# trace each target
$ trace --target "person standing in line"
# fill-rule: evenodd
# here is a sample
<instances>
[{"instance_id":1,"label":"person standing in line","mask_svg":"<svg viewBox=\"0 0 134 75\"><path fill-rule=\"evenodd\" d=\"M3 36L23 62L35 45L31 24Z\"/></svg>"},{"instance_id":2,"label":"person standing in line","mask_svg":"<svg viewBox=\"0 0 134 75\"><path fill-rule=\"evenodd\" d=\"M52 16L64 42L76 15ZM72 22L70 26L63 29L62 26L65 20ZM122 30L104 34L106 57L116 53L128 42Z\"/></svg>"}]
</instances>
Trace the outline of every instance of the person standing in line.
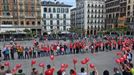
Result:
<instances>
[{"instance_id":1,"label":"person standing in line","mask_svg":"<svg viewBox=\"0 0 134 75\"><path fill-rule=\"evenodd\" d=\"M119 68L114 68L113 71L114 71L114 75L121 75L121 74L118 69Z\"/></svg>"},{"instance_id":2,"label":"person standing in line","mask_svg":"<svg viewBox=\"0 0 134 75\"><path fill-rule=\"evenodd\" d=\"M10 50L11 58L13 61L14 59L14 52L15 54L14 46L12 46Z\"/></svg>"},{"instance_id":3,"label":"person standing in line","mask_svg":"<svg viewBox=\"0 0 134 75\"><path fill-rule=\"evenodd\" d=\"M29 57L32 58L32 47L29 47Z\"/></svg>"},{"instance_id":4,"label":"person standing in line","mask_svg":"<svg viewBox=\"0 0 134 75\"><path fill-rule=\"evenodd\" d=\"M2 51L1 53L2 50L0 48L0 63L2 59Z\"/></svg>"},{"instance_id":5,"label":"person standing in line","mask_svg":"<svg viewBox=\"0 0 134 75\"><path fill-rule=\"evenodd\" d=\"M29 50L27 46L26 46L24 50L25 52L25 59L29 59Z\"/></svg>"},{"instance_id":6,"label":"person standing in line","mask_svg":"<svg viewBox=\"0 0 134 75\"><path fill-rule=\"evenodd\" d=\"M9 52L9 48L7 46L5 51L6 59L6 60L10 60Z\"/></svg>"}]
</instances>

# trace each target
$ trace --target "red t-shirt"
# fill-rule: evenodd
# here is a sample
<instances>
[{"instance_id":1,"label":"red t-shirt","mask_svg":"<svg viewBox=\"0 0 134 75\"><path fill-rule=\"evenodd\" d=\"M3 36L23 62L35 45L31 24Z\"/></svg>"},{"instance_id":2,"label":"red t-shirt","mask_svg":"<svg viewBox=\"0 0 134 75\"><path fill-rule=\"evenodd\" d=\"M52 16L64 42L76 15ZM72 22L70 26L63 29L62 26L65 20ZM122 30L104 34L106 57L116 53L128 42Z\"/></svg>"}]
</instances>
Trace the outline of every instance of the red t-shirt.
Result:
<instances>
[{"instance_id":1,"label":"red t-shirt","mask_svg":"<svg viewBox=\"0 0 134 75\"><path fill-rule=\"evenodd\" d=\"M77 75L75 70L73 74L70 75Z\"/></svg>"},{"instance_id":2,"label":"red t-shirt","mask_svg":"<svg viewBox=\"0 0 134 75\"><path fill-rule=\"evenodd\" d=\"M51 69L46 70L44 75L53 75L54 71L54 68L49 68Z\"/></svg>"}]
</instances>

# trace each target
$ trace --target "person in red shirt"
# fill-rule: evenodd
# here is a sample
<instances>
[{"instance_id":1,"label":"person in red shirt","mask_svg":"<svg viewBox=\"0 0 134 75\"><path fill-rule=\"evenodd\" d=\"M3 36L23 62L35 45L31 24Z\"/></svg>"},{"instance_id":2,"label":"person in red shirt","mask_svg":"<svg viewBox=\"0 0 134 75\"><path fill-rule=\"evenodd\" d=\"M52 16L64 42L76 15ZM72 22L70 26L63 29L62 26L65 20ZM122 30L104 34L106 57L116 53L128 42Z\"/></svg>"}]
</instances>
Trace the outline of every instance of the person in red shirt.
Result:
<instances>
[{"instance_id":1,"label":"person in red shirt","mask_svg":"<svg viewBox=\"0 0 134 75\"><path fill-rule=\"evenodd\" d=\"M70 75L77 75L75 70L71 69L70 71Z\"/></svg>"},{"instance_id":2,"label":"person in red shirt","mask_svg":"<svg viewBox=\"0 0 134 75\"><path fill-rule=\"evenodd\" d=\"M51 65L47 65L47 70L46 70L44 75L54 75L54 70L56 69L52 68L51 69Z\"/></svg>"}]
</instances>

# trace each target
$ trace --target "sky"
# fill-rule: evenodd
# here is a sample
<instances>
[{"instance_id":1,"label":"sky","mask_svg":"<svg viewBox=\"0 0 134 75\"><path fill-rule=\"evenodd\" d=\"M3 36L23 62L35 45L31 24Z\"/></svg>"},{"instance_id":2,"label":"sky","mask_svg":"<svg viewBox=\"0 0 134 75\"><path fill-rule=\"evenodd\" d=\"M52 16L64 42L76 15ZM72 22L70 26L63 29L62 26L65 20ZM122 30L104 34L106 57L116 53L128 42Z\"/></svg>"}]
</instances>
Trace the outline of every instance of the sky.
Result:
<instances>
[{"instance_id":1,"label":"sky","mask_svg":"<svg viewBox=\"0 0 134 75\"><path fill-rule=\"evenodd\" d=\"M74 8L75 6L75 0L57 0L55 1L63 2L65 3L63 4L68 4L73 6ZM53 1L55 0L45 0L48 1Z\"/></svg>"}]
</instances>

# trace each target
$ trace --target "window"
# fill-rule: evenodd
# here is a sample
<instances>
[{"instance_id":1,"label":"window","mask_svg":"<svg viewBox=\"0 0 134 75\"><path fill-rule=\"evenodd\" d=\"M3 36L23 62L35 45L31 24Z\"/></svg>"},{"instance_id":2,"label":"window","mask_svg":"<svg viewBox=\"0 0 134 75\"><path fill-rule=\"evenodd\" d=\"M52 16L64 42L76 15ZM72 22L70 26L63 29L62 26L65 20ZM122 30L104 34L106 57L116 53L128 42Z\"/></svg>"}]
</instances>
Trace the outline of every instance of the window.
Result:
<instances>
[{"instance_id":1,"label":"window","mask_svg":"<svg viewBox=\"0 0 134 75\"><path fill-rule=\"evenodd\" d=\"M5 3L9 3L8 2L7 0L3 0L4 5Z\"/></svg>"},{"instance_id":2,"label":"window","mask_svg":"<svg viewBox=\"0 0 134 75\"><path fill-rule=\"evenodd\" d=\"M27 21L26 24L29 25L29 21Z\"/></svg>"},{"instance_id":3,"label":"window","mask_svg":"<svg viewBox=\"0 0 134 75\"><path fill-rule=\"evenodd\" d=\"M53 18L53 16L54 15L50 14L50 18Z\"/></svg>"},{"instance_id":4,"label":"window","mask_svg":"<svg viewBox=\"0 0 134 75\"><path fill-rule=\"evenodd\" d=\"M2 21L2 24L5 24L5 21Z\"/></svg>"},{"instance_id":5,"label":"window","mask_svg":"<svg viewBox=\"0 0 134 75\"><path fill-rule=\"evenodd\" d=\"M18 22L16 21L13 23L16 25L18 25Z\"/></svg>"},{"instance_id":6,"label":"window","mask_svg":"<svg viewBox=\"0 0 134 75\"><path fill-rule=\"evenodd\" d=\"M51 29L53 29L53 26L50 26Z\"/></svg>"},{"instance_id":7,"label":"window","mask_svg":"<svg viewBox=\"0 0 134 75\"><path fill-rule=\"evenodd\" d=\"M66 25L66 20L65 21L64 19L63 24Z\"/></svg>"},{"instance_id":8,"label":"window","mask_svg":"<svg viewBox=\"0 0 134 75\"><path fill-rule=\"evenodd\" d=\"M8 5L4 5L3 8L4 11L7 11L8 9Z\"/></svg>"},{"instance_id":9,"label":"window","mask_svg":"<svg viewBox=\"0 0 134 75\"><path fill-rule=\"evenodd\" d=\"M49 8L49 12L51 12L51 8Z\"/></svg>"},{"instance_id":10,"label":"window","mask_svg":"<svg viewBox=\"0 0 134 75\"><path fill-rule=\"evenodd\" d=\"M25 5L25 11L28 12L28 5Z\"/></svg>"},{"instance_id":11,"label":"window","mask_svg":"<svg viewBox=\"0 0 134 75\"><path fill-rule=\"evenodd\" d=\"M37 25L40 25L40 21L36 22L39 24Z\"/></svg>"},{"instance_id":12,"label":"window","mask_svg":"<svg viewBox=\"0 0 134 75\"><path fill-rule=\"evenodd\" d=\"M128 6L128 10L130 10L130 6Z\"/></svg>"},{"instance_id":13,"label":"window","mask_svg":"<svg viewBox=\"0 0 134 75\"><path fill-rule=\"evenodd\" d=\"M60 13L60 8L57 8L57 13Z\"/></svg>"},{"instance_id":14,"label":"window","mask_svg":"<svg viewBox=\"0 0 134 75\"><path fill-rule=\"evenodd\" d=\"M31 12L31 16L34 16L34 12Z\"/></svg>"},{"instance_id":15,"label":"window","mask_svg":"<svg viewBox=\"0 0 134 75\"><path fill-rule=\"evenodd\" d=\"M26 13L25 11L25 15L28 16L29 16L27 11Z\"/></svg>"},{"instance_id":16,"label":"window","mask_svg":"<svg viewBox=\"0 0 134 75\"><path fill-rule=\"evenodd\" d=\"M35 25L35 22L33 20L32 25Z\"/></svg>"},{"instance_id":17,"label":"window","mask_svg":"<svg viewBox=\"0 0 134 75\"><path fill-rule=\"evenodd\" d=\"M60 24L58 19L57 21L57 25L59 25Z\"/></svg>"},{"instance_id":18,"label":"window","mask_svg":"<svg viewBox=\"0 0 134 75\"><path fill-rule=\"evenodd\" d=\"M37 16L40 17L41 17L41 12L37 12Z\"/></svg>"},{"instance_id":19,"label":"window","mask_svg":"<svg viewBox=\"0 0 134 75\"><path fill-rule=\"evenodd\" d=\"M128 10L127 15L130 16L130 12Z\"/></svg>"},{"instance_id":20,"label":"window","mask_svg":"<svg viewBox=\"0 0 134 75\"><path fill-rule=\"evenodd\" d=\"M57 26L57 29L59 29L59 26Z\"/></svg>"},{"instance_id":21,"label":"window","mask_svg":"<svg viewBox=\"0 0 134 75\"><path fill-rule=\"evenodd\" d=\"M2 24L12 24L12 21L2 21Z\"/></svg>"},{"instance_id":22,"label":"window","mask_svg":"<svg viewBox=\"0 0 134 75\"><path fill-rule=\"evenodd\" d=\"M132 19L132 22L134 22L134 16Z\"/></svg>"},{"instance_id":23,"label":"window","mask_svg":"<svg viewBox=\"0 0 134 75\"><path fill-rule=\"evenodd\" d=\"M43 18L46 18L46 14L43 14Z\"/></svg>"},{"instance_id":24,"label":"window","mask_svg":"<svg viewBox=\"0 0 134 75\"><path fill-rule=\"evenodd\" d=\"M88 14L88 18L91 18L89 16Z\"/></svg>"},{"instance_id":25,"label":"window","mask_svg":"<svg viewBox=\"0 0 134 75\"><path fill-rule=\"evenodd\" d=\"M66 26L63 26L63 30L66 30Z\"/></svg>"},{"instance_id":26,"label":"window","mask_svg":"<svg viewBox=\"0 0 134 75\"><path fill-rule=\"evenodd\" d=\"M14 17L17 17L17 13L15 11L13 14Z\"/></svg>"},{"instance_id":27,"label":"window","mask_svg":"<svg viewBox=\"0 0 134 75\"><path fill-rule=\"evenodd\" d=\"M34 7L31 7L31 11L34 11Z\"/></svg>"},{"instance_id":28,"label":"window","mask_svg":"<svg viewBox=\"0 0 134 75\"><path fill-rule=\"evenodd\" d=\"M57 14L57 18L59 18L59 14Z\"/></svg>"},{"instance_id":29,"label":"window","mask_svg":"<svg viewBox=\"0 0 134 75\"><path fill-rule=\"evenodd\" d=\"M128 0L128 4L129 3L132 1Z\"/></svg>"},{"instance_id":30,"label":"window","mask_svg":"<svg viewBox=\"0 0 134 75\"><path fill-rule=\"evenodd\" d=\"M53 25L53 21L51 19L50 21L50 25Z\"/></svg>"},{"instance_id":31,"label":"window","mask_svg":"<svg viewBox=\"0 0 134 75\"><path fill-rule=\"evenodd\" d=\"M18 1L14 0L14 4L18 3L16 2Z\"/></svg>"},{"instance_id":32,"label":"window","mask_svg":"<svg viewBox=\"0 0 134 75\"><path fill-rule=\"evenodd\" d=\"M47 12L47 8L44 8L44 12Z\"/></svg>"},{"instance_id":33,"label":"window","mask_svg":"<svg viewBox=\"0 0 134 75\"><path fill-rule=\"evenodd\" d=\"M66 17L66 14L63 15L65 20Z\"/></svg>"},{"instance_id":34,"label":"window","mask_svg":"<svg viewBox=\"0 0 134 75\"><path fill-rule=\"evenodd\" d=\"M23 23L25 22L21 21L21 25L25 24Z\"/></svg>"},{"instance_id":35,"label":"window","mask_svg":"<svg viewBox=\"0 0 134 75\"><path fill-rule=\"evenodd\" d=\"M90 7L90 4L88 4L88 7Z\"/></svg>"},{"instance_id":36,"label":"window","mask_svg":"<svg viewBox=\"0 0 134 75\"><path fill-rule=\"evenodd\" d=\"M45 31L46 30L46 26L44 26Z\"/></svg>"},{"instance_id":37,"label":"window","mask_svg":"<svg viewBox=\"0 0 134 75\"><path fill-rule=\"evenodd\" d=\"M69 9L67 7L65 12L68 13L69 11Z\"/></svg>"},{"instance_id":38,"label":"window","mask_svg":"<svg viewBox=\"0 0 134 75\"><path fill-rule=\"evenodd\" d=\"M127 18L127 22L130 22L130 18Z\"/></svg>"},{"instance_id":39,"label":"window","mask_svg":"<svg viewBox=\"0 0 134 75\"><path fill-rule=\"evenodd\" d=\"M56 9L54 7L53 10L54 14L56 11Z\"/></svg>"},{"instance_id":40,"label":"window","mask_svg":"<svg viewBox=\"0 0 134 75\"><path fill-rule=\"evenodd\" d=\"M64 13L64 8L61 8L61 13Z\"/></svg>"},{"instance_id":41,"label":"window","mask_svg":"<svg viewBox=\"0 0 134 75\"><path fill-rule=\"evenodd\" d=\"M46 20L44 20L44 25L46 25Z\"/></svg>"}]
</instances>

